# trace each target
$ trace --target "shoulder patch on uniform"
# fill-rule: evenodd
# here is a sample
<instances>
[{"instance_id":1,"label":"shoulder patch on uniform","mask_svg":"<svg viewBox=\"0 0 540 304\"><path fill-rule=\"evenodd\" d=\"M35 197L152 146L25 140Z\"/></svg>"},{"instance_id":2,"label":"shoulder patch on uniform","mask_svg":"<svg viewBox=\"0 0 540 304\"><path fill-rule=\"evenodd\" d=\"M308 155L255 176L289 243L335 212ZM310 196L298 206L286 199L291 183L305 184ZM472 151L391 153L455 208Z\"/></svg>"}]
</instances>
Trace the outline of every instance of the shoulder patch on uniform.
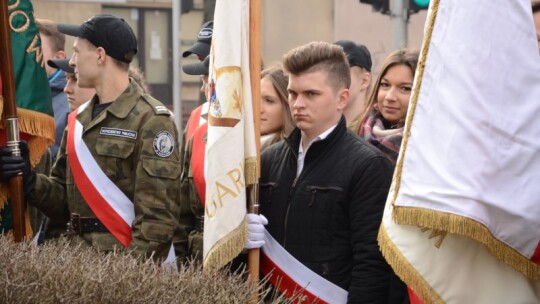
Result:
<instances>
[{"instance_id":1,"label":"shoulder patch on uniform","mask_svg":"<svg viewBox=\"0 0 540 304\"><path fill-rule=\"evenodd\" d=\"M164 106L159 105L154 107L156 113L162 113L166 112L164 113L169 113L169 112L168 108Z\"/></svg>"},{"instance_id":2,"label":"shoulder patch on uniform","mask_svg":"<svg viewBox=\"0 0 540 304\"><path fill-rule=\"evenodd\" d=\"M156 154L161 157L165 158L171 155L174 149L174 139L170 132L166 131L162 131L157 133L154 137L153 142L153 148Z\"/></svg>"},{"instance_id":3,"label":"shoulder patch on uniform","mask_svg":"<svg viewBox=\"0 0 540 304\"><path fill-rule=\"evenodd\" d=\"M171 114L168 108L162 104L162 103L151 96L146 94L142 96L145 101L153 108L155 114L158 115L165 115L170 116Z\"/></svg>"}]
</instances>

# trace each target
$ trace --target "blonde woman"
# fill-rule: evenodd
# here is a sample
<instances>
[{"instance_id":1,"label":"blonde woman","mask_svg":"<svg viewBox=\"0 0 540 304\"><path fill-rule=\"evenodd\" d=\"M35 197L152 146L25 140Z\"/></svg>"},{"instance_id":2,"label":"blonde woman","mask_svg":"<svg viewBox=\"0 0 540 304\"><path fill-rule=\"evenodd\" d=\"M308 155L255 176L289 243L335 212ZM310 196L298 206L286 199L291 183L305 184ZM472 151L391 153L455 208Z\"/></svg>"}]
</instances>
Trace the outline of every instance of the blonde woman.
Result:
<instances>
[{"instance_id":1,"label":"blonde woman","mask_svg":"<svg viewBox=\"0 0 540 304\"><path fill-rule=\"evenodd\" d=\"M288 78L284 73L281 66L277 65L266 69L261 72L261 97L260 120L261 144L261 151L270 145L279 141L288 136L295 126L290 110L288 102L288 94L287 92Z\"/></svg>"}]
</instances>

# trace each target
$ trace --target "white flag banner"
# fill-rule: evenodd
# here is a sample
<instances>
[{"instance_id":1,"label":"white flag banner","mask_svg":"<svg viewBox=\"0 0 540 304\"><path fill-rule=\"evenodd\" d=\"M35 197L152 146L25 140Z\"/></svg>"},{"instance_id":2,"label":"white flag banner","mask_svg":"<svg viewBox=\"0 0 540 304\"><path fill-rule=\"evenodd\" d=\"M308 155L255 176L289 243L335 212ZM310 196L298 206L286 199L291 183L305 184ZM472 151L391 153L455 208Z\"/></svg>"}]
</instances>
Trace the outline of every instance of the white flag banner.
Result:
<instances>
[{"instance_id":1,"label":"white flag banner","mask_svg":"<svg viewBox=\"0 0 540 304\"><path fill-rule=\"evenodd\" d=\"M398 275L427 303L540 303L540 186L540 96L540 62L530 0L501 1L479 0L436 0L431 3L422 50L404 133L404 138L379 238L383 253Z\"/></svg>"},{"instance_id":2,"label":"white flag banner","mask_svg":"<svg viewBox=\"0 0 540 304\"><path fill-rule=\"evenodd\" d=\"M212 98L208 113L208 127L206 151L206 194L203 251L204 268L220 268L237 256L242 250L247 238L246 209L246 186L255 184L257 179L257 159L249 70L249 0L217 0L215 9L213 37L210 66L210 81L215 83L215 98Z\"/></svg>"}]
</instances>

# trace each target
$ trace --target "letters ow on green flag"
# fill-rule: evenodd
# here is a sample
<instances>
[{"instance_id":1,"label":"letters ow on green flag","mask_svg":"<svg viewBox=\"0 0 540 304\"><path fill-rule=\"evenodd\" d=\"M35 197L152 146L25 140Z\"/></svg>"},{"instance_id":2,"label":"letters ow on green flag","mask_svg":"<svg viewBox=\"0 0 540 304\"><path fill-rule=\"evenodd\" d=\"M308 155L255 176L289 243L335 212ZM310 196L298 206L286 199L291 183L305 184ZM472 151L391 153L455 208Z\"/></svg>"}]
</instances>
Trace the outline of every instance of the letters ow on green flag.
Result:
<instances>
[{"instance_id":1,"label":"letters ow on green flag","mask_svg":"<svg viewBox=\"0 0 540 304\"><path fill-rule=\"evenodd\" d=\"M206 152L206 195L203 252L203 264L205 268L220 268L237 256L242 250L247 239L246 208L246 186L255 184L257 180L256 148L249 71L249 0L217 0L215 8L213 42L211 53L210 80L215 83L216 97L209 106L208 119L208 130Z\"/></svg>"},{"instance_id":2,"label":"letters ow on green flag","mask_svg":"<svg viewBox=\"0 0 540 304\"><path fill-rule=\"evenodd\" d=\"M403 281L426 303L540 303L539 241L540 237L540 117L540 64L530 0L503 1L477 0L437 0L432 2L409 110L401 149L378 240L384 256Z\"/></svg>"},{"instance_id":3,"label":"letters ow on green flag","mask_svg":"<svg viewBox=\"0 0 540 304\"><path fill-rule=\"evenodd\" d=\"M37 164L48 148L55 141L55 130L51 94L44 66L39 32L35 23L33 13L33 6L29 0L8 0L8 4L14 73L16 88L16 96L17 112L19 120L20 138L28 142L30 150L30 159L33 166ZM4 209L8 195L7 185L0 184L0 210ZM0 146L5 146L7 137L3 122L0 126ZM4 102L0 94L0 114L3 118Z\"/></svg>"}]
</instances>

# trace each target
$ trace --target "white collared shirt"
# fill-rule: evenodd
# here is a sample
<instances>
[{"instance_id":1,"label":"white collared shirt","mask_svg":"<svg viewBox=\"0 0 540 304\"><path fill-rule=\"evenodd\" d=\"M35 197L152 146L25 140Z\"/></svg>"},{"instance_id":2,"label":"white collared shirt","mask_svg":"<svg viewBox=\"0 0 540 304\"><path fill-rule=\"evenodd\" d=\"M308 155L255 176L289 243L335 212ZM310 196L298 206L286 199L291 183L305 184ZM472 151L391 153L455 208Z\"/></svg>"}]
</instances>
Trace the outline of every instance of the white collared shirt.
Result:
<instances>
[{"instance_id":1,"label":"white collared shirt","mask_svg":"<svg viewBox=\"0 0 540 304\"><path fill-rule=\"evenodd\" d=\"M318 141L324 140L335 128L338 124L335 124L315 138L309 143L307 147L305 152L304 153L303 146L303 136L301 137L298 154L297 174L296 177L298 177L302 171L303 170L305 155L306 155L309 148L312 144Z\"/></svg>"}]
</instances>

